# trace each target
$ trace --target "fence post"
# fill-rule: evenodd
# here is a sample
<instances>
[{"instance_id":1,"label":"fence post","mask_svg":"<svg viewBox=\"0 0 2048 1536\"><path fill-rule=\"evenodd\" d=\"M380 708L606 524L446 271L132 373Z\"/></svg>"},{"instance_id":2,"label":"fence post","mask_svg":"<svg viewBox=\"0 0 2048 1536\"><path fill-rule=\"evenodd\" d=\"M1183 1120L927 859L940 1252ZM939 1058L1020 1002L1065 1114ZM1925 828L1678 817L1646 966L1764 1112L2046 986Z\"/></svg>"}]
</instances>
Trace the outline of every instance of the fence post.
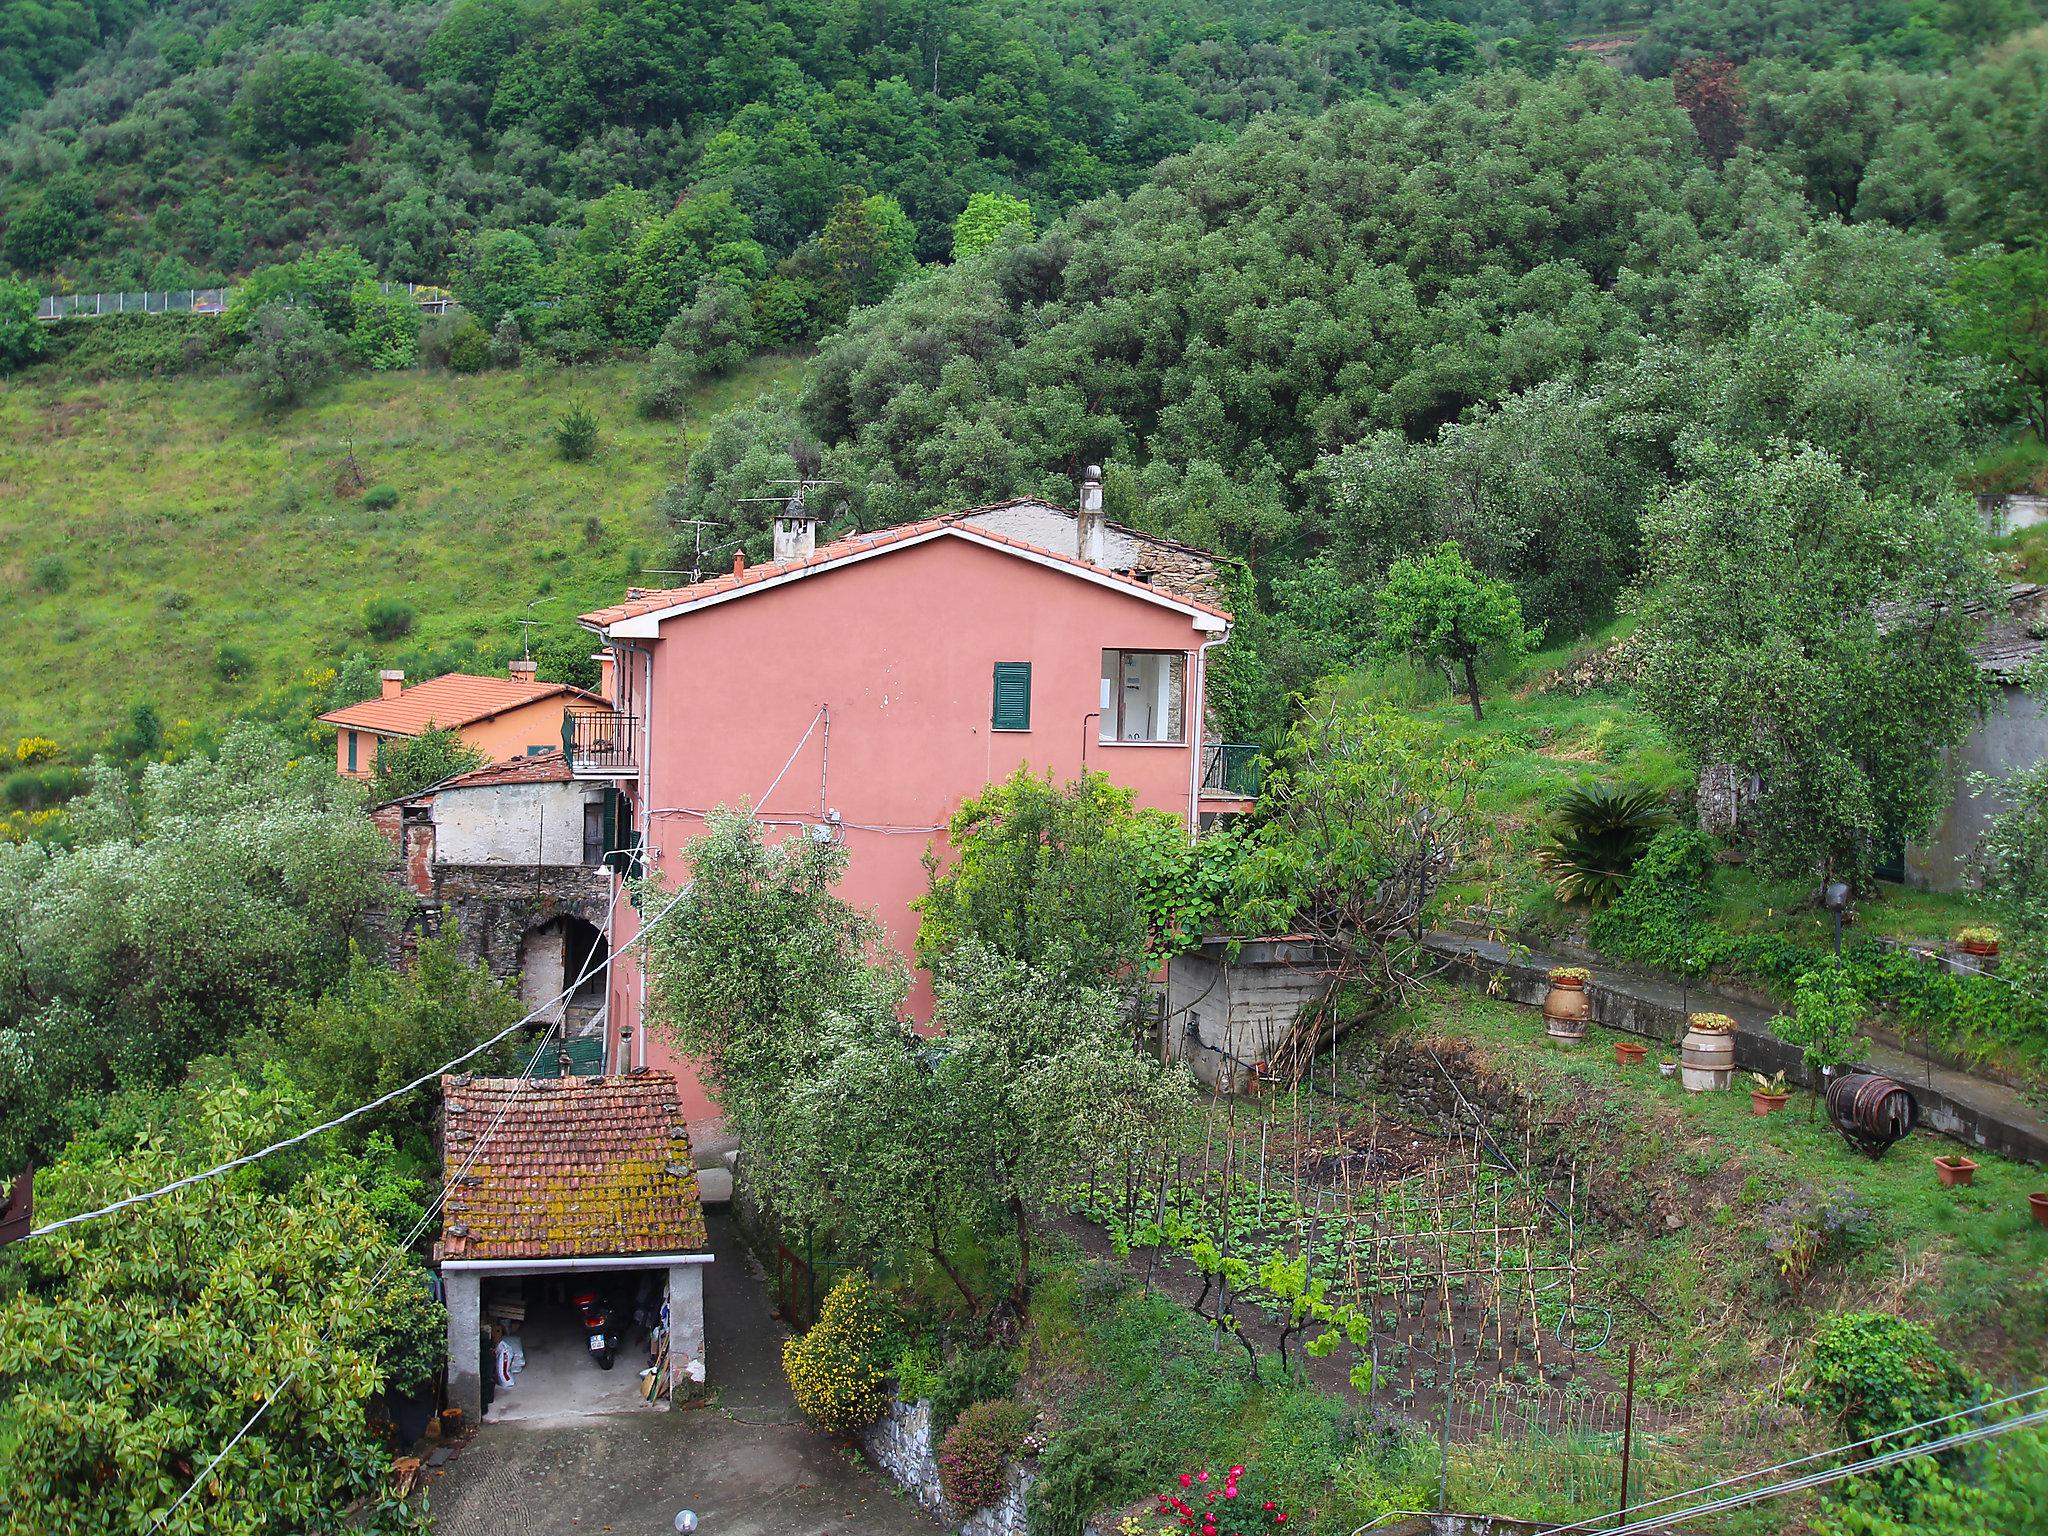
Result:
<instances>
[{"instance_id":1,"label":"fence post","mask_svg":"<svg viewBox=\"0 0 2048 1536\"><path fill-rule=\"evenodd\" d=\"M1620 1480L1620 1502L1616 1520L1617 1526L1625 1524L1630 1504L1629 1483L1632 1447L1632 1427L1637 1358L1637 1345L1632 1341L1629 1346L1627 1365Z\"/></svg>"},{"instance_id":2,"label":"fence post","mask_svg":"<svg viewBox=\"0 0 2048 1536\"><path fill-rule=\"evenodd\" d=\"M1456 1353L1456 1340L1453 1332L1449 1344L1449 1369L1444 1389L1445 1401L1440 1436L1440 1467L1438 1501L1438 1513L1447 1513L1448 1453L1452 1412L1457 1388Z\"/></svg>"}]
</instances>

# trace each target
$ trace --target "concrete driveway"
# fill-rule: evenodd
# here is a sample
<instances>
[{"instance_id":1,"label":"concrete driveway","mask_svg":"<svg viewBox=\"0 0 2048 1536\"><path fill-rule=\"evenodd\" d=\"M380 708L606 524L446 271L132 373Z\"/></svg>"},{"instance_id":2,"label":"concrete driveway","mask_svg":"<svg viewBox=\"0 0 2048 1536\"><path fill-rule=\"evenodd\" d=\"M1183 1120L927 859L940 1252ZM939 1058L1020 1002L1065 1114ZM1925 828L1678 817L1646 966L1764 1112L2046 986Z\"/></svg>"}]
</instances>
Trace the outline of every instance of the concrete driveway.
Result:
<instances>
[{"instance_id":1,"label":"concrete driveway","mask_svg":"<svg viewBox=\"0 0 2048 1536\"><path fill-rule=\"evenodd\" d=\"M707 1218L716 1261L706 1275L707 1366L714 1395L709 1407L487 1425L428 1487L440 1536L539 1536L543 1533L615 1533L619 1536L661 1536L672 1531L676 1510L688 1507L699 1513L703 1536L934 1536L936 1527L888 1482L800 1419L779 1366L783 1329L772 1317L764 1290L727 1216Z\"/></svg>"}]
</instances>

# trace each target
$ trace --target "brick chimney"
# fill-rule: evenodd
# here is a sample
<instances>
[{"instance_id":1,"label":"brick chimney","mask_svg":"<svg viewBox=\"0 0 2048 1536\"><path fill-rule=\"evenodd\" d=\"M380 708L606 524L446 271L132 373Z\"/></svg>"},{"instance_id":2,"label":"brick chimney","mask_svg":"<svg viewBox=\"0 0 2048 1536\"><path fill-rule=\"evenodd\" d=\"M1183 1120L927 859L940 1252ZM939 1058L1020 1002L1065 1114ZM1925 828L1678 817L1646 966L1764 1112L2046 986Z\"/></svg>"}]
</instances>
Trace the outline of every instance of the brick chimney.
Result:
<instances>
[{"instance_id":1,"label":"brick chimney","mask_svg":"<svg viewBox=\"0 0 2048 1536\"><path fill-rule=\"evenodd\" d=\"M398 697L404 687L405 673L401 670L382 670L380 674L380 698L387 700Z\"/></svg>"},{"instance_id":2,"label":"brick chimney","mask_svg":"<svg viewBox=\"0 0 2048 1536\"><path fill-rule=\"evenodd\" d=\"M524 683L533 683L537 681L537 663L529 659L515 659L509 663L509 674L514 681Z\"/></svg>"},{"instance_id":3,"label":"brick chimney","mask_svg":"<svg viewBox=\"0 0 2048 1536\"><path fill-rule=\"evenodd\" d=\"M1076 524L1077 554L1082 561L1098 566L1105 563L1105 519L1103 511L1102 471L1100 465L1086 465L1080 491L1079 510Z\"/></svg>"}]
</instances>

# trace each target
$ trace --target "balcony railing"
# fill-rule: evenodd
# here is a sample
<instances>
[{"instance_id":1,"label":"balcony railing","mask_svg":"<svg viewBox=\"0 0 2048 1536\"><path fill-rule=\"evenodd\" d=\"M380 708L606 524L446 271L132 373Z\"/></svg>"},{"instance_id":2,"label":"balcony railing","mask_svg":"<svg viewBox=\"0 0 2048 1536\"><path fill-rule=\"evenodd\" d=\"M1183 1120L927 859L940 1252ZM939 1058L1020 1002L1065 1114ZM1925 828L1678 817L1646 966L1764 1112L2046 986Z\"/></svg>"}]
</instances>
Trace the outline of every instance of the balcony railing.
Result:
<instances>
[{"instance_id":1,"label":"balcony railing","mask_svg":"<svg viewBox=\"0 0 2048 1536\"><path fill-rule=\"evenodd\" d=\"M564 753L574 774L601 778L630 777L637 772L638 717L613 711L571 710L565 712L562 736Z\"/></svg>"},{"instance_id":2,"label":"balcony railing","mask_svg":"<svg viewBox=\"0 0 2048 1536\"><path fill-rule=\"evenodd\" d=\"M1254 799L1259 794L1262 780L1262 750L1255 744L1208 743L1203 745L1201 794L1213 797Z\"/></svg>"}]
</instances>

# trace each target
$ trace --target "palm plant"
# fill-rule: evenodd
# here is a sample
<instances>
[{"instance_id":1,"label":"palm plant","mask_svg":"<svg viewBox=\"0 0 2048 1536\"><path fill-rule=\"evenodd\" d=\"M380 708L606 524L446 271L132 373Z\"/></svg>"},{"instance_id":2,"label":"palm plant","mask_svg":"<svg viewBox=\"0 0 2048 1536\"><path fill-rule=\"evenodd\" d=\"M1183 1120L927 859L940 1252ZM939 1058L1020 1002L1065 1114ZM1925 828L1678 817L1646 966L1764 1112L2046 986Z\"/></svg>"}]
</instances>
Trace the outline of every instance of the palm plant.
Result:
<instances>
[{"instance_id":1,"label":"palm plant","mask_svg":"<svg viewBox=\"0 0 2048 1536\"><path fill-rule=\"evenodd\" d=\"M1551 876L1559 900L1601 909L1618 895L1651 839L1671 820L1658 792L1646 787L1598 783L1567 792L1554 808L1552 829L1535 855L1538 866Z\"/></svg>"}]
</instances>

